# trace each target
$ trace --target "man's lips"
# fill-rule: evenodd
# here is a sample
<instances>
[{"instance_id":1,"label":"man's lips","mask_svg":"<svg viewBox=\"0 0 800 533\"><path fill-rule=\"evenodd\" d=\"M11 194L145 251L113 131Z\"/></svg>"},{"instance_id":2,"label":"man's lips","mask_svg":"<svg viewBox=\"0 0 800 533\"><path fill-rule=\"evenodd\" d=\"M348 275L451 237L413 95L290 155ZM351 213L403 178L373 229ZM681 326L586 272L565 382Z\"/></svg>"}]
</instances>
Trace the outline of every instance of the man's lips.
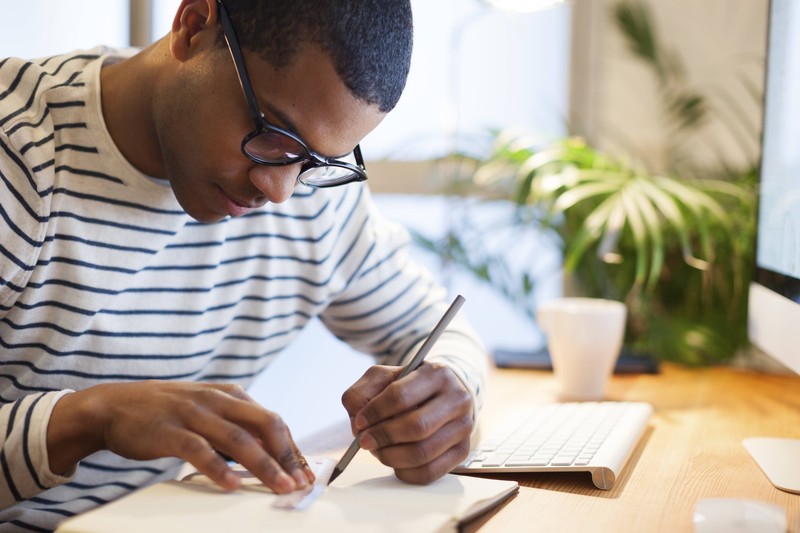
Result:
<instances>
[{"instance_id":1,"label":"man's lips","mask_svg":"<svg viewBox=\"0 0 800 533\"><path fill-rule=\"evenodd\" d=\"M223 206L226 213L232 217L237 217L242 216L263 205L263 203L260 204L256 203L246 203L235 199L224 191L221 187L218 187Z\"/></svg>"}]
</instances>

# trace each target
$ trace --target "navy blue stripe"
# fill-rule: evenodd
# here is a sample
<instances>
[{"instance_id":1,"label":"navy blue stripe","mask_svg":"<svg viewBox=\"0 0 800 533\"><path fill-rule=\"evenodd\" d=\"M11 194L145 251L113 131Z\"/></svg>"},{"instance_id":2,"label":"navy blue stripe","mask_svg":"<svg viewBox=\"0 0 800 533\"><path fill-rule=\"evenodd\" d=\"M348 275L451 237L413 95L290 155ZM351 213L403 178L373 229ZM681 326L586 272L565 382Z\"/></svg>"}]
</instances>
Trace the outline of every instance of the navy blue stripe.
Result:
<instances>
[{"instance_id":1,"label":"navy blue stripe","mask_svg":"<svg viewBox=\"0 0 800 533\"><path fill-rule=\"evenodd\" d=\"M9 281L4 279L5 278L0 277L0 286L8 287L10 289L15 292L20 293L22 292L23 288L14 284ZM0 310L8 311L11 307L0 305Z\"/></svg>"},{"instance_id":2,"label":"navy blue stripe","mask_svg":"<svg viewBox=\"0 0 800 533\"><path fill-rule=\"evenodd\" d=\"M41 171L54 165L55 161L56 160L52 159L38 165L32 167L31 170L32 172L37 173Z\"/></svg>"},{"instance_id":3,"label":"navy blue stripe","mask_svg":"<svg viewBox=\"0 0 800 533\"><path fill-rule=\"evenodd\" d=\"M46 58L45 58L38 64L42 67L45 67L50 61L59 57L61 56L57 55L53 55L55 56L50 56Z\"/></svg>"},{"instance_id":4,"label":"navy blue stripe","mask_svg":"<svg viewBox=\"0 0 800 533\"><path fill-rule=\"evenodd\" d=\"M3 476L7 485L9 490L16 501L21 501L22 499L21 495L18 490L14 481L11 474L9 465L6 456L6 452L4 447L0 451L0 468L2 468Z\"/></svg>"},{"instance_id":5,"label":"navy blue stripe","mask_svg":"<svg viewBox=\"0 0 800 533\"><path fill-rule=\"evenodd\" d=\"M13 520L8 523L16 527L35 532L40 533L52 533L53 529L47 529L43 528L18 520Z\"/></svg>"},{"instance_id":6,"label":"navy blue stripe","mask_svg":"<svg viewBox=\"0 0 800 533\"><path fill-rule=\"evenodd\" d=\"M27 101L23 107L4 117L0 122L0 126L2 126L9 121L30 109L37 95L39 87L43 79L47 76L55 76L68 63L75 60L84 59L94 59L99 56L77 55L68 58L61 63L52 73L44 72L40 73L39 76Z\"/></svg>"},{"instance_id":7,"label":"navy blue stripe","mask_svg":"<svg viewBox=\"0 0 800 533\"><path fill-rule=\"evenodd\" d=\"M230 327L236 321L268 323L273 320L301 317L307 320L312 316L302 311L292 311L292 312L273 315L268 317L259 317L251 315L237 315L233 317L226 323L216 327L203 329L195 332L149 332L145 331L133 332L125 332L98 330L91 329L80 331L75 331L50 322L35 322L24 324L18 324L7 317L0 320L14 330L21 331L32 329L44 329L51 330L70 337L93 336L111 338L193 338L221 332Z\"/></svg>"},{"instance_id":8,"label":"navy blue stripe","mask_svg":"<svg viewBox=\"0 0 800 533\"><path fill-rule=\"evenodd\" d=\"M3 207L2 202L0 202L0 216L6 223L11 230L28 244L33 247L37 248L42 246L43 241L37 241L28 235L20 228L16 224Z\"/></svg>"},{"instance_id":9,"label":"navy blue stripe","mask_svg":"<svg viewBox=\"0 0 800 533\"><path fill-rule=\"evenodd\" d=\"M3 447L0 451L0 466L2 470L10 491L16 502L21 500L21 496L17 489L12 477L5 453L5 448ZM18 411L23 400L18 400L13 404L8 417L8 423L5 438L6 441L12 432Z\"/></svg>"},{"instance_id":10,"label":"navy blue stripe","mask_svg":"<svg viewBox=\"0 0 800 533\"><path fill-rule=\"evenodd\" d=\"M27 179L31 189L38 192L38 187L34 177L22 160L13 152L7 144L0 139L0 147L2 147L3 151L8 157L19 169L22 174L24 174ZM9 184L9 188L12 188L7 179L3 176L4 181Z\"/></svg>"},{"instance_id":11,"label":"navy blue stripe","mask_svg":"<svg viewBox=\"0 0 800 533\"><path fill-rule=\"evenodd\" d=\"M36 123L30 122L21 122L16 124L12 127L5 133L10 137L18 130L24 127L28 127L35 128L39 127L49 115L49 110L50 109L46 108L40 119Z\"/></svg>"},{"instance_id":12,"label":"navy blue stripe","mask_svg":"<svg viewBox=\"0 0 800 533\"><path fill-rule=\"evenodd\" d=\"M51 213L51 218L68 218L77 220L89 224L112 227L139 232L156 234L161 235L176 235L175 231L161 229L135 225L131 224L125 224L107 220L83 216L67 211L56 211Z\"/></svg>"},{"instance_id":13,"label":"navy blue stripe","mask_svg":"<svg viewBox=\"0 0 800 533\"><path fill-rule=\"evenodd\" d=\"M212 361L255 361L271 357L280 352L286 347L284 346L279 347L260 354L251 355L235 354L222 354L216 355L211 358ZM259 372L264 369L262 368Z\"/></svg>"},{"instance_id":14,"label":"navy blue stripe","mask_svg":"<svg viewBox=\"0 0 800 533\"><path fill-rule=\"evenodd\" d=\"M114 481L93 485L82 483L72 481L64 484L64 486L81 490L85 490L101 488L110 486L119 487L131 491L138 489L139 487L135 485L118 481Z\"/></svg>"},{"instance_id":15,"label":"navy blue stripe","mask_svg":"<svg viewBox=\"0 0 800 533\"><path fill-rule=\"evenodd\" d=\"M28 304L18 301L14 303L14 307L26 310L30 310L42 307L51 307L86 316L95 316L95 311L84 309L52 300L46 300L32 304ZM12 307L6 307L0 306L0 309L8 310Z\"/></svg>"},{"instance_id":16,"label":"navy blue stripe","mask_svg":"<svg viewBox=\"0 0 800 533\"><path fill-rule=\"evenodd\" d=\"M28 501L39 504L50 505L59 505L70 504L79 500L85 500L100 505L107 503L109 500L90 495L85 495L81 496L77 496L74 498L67 501L60 501L42 497L40 496L35 496L28 499ZM83 466L84 462L81 462L81 466Z\"/></svg>"},{"instance_id":17,"label":"navy blue stripe","mask_svg":"<svg viewBox=\"0 0 800 533\"><path fill-rule=\"evenodd\" d=\"M30 456L29 441L29 436L31 429L32 416L36 406L44 396L44 393L43 393L33 400L25 415L23 434L23 455L31 477L37 486L42 490L46 490L48 488L42 484L32 460Z\"/></svg>"},{"instance_id":18,"label":"navy blue stripe","mask_svg":"<svg viewBox=\"0 0 800 533\"><path fill-rule=\"evenodd\" d=\"M8 423L6 434L6 439L8 439L12 432L15 420L16 415L20 407L21 400L17 400L19 401L15 401L9 414Z\"/></svg>"},{"instance_id":19,"label":"navy blue stripe","mask_svg":"<svg viewBox=\"0 0 800 533\"><path fill-rule=\"evenodd\" d=\"M275 233L253 233L236 236L221 240L171 244L164 248L171 249L199 248L206 247L220 247L227 243L235 242L253 239L268 239L270 238L292 242L297 242L318 243L327 237L333 230L333 225L317 237L294 237L283 234Z\"/></svg>"},{"instance_id":20,"label":"navy blue stripe","mask_svg":"<svg viewBox=\"0 0 800 533\"><path fill-rule=\"evenodd\" d=\"M287 261L316 266L320 266L329 260L331 256L329 255L319 259L302 258L289 255L256 254L249 256L244 256L227 259L214 263L190 265L176 265L148 266L143 270L152 271L188 271L215 270L223 266L231 265L255 260L276 261Z\"/></svg>"},{"instance_id":21,"label":"navy blue stripe","mask_svg":"<svg viewBox=\"0 0 800 533\"><path fill-rule=\"evenodd\" d=\"M251 342L262 342L289 335L304 328L305 324L293 327L288 330L281 331L262 336L240 335L231 335L223 337L223 341L232 340L237 340Z\"/></svg>"},{"instance_id":22,"label":"navy blue stripe","mask_svg":"<svg viewBox=\"0 0 800 533\"><path fill-rule=\"evenodd\" d=\"M81 101L67 101L65 102L48 102L47 106L51 108L58 108L81 107L85 107L85 102ZM57 86L62 86L67 85L71 82L69 81L65 83ZM74 77L78 74L77 72L72 75L71 79L74 80Z\"/></svg>"},{"instance_id":23,"label":"navy blue stripe","mask_svg":"<svg viewBox=\"0 0 800 533\"><path fill-rule=\"evenodd\" d=\"M159 379L162 380L185 380L195 377L200 371L187 372L176 374L158 374L140 375L120 373L116 374L103 374L84 372L69 370L44 370L40 369L33 364L27 361L8 361L7 365L13 364L26 367L35 374L43 375L71 376L85 379L94 380L139 381ZM0 378L6 378L15 385L18 389L30 391L45 392L52 392L52 389L45 389L37 387L22 385L14 375L6 374L0 374Z\"/></svg>"},{"instance_id":24,"label":"navy blue stripe","mask_svg":"<svg viewBox=\"0 0 800 533\"><path fill-rule=\"evenodd\" d=\"M30 509L35 511L42 512L47 512L52 514L56 514L68 518L73 516L78 513L59 508L43 507L30 507Z\"/></svg>"},{"instance_id":25,"label":"navy blue stripe","mask_svg":"<svg viewBox=\"0 0 800 533\"><path fill-rule=\"evenodd\" d=\"M7 89L0 94L0 100L4 99L8 96L13 93L21 81L25 73L34 63L29 62L25 62L19 70L18 70L14 80L10 83Z\"/></svg>"},{"instance_id":26,"label":"navy blue stripe","mask_svg":"<svg viewBox=\"0 0 800 533\"><path fill-rule=\"evenodd\" d=\"M79 356L102 359L129 360L183 360L206 356L213 353L213 349L204 350L197 352L186 354L113 354L105 352L98 352L83 350L59 351L44 343L9 343L0 336L0 345L7 349L37 349L54 356L62 357L73 356ZM287 330L278 332L262 337L232 335L224 336L219 342L231 340L264 341L290 334L303 328L305 324L294 326ZM0 374L0 377L4 377L15 383L18 389L33 391L42 391L49 392L53 389L22 386L13 375ZM19 363L24 365L24 361Z\"/></svg>"},{"instance_id":27,"label":"navy blue stripe","mask_svg":"<svg viewBox=\"0 0 800 533\"><path fill-rule=\"evenodd\" d=\"M100 172L76 168L65 165L60 165L54 169L56 173L64 171L72 174L96 178L118 184L123 184L123 179Z\"/></svg>"},{"instance_id":28,"label":"navy blue stripe","mask_svg":"<svg viewBox=\"0 0 800 533\"><path fill-rule=\"evenodd\" d=\"M59 131L63 129L85 129L89 126L84 122L78 122L76 123L66 123L54 125L54 131Z\"/></svg>"},{"instance_id":29,"label":"navy blue stripe","mask_svg":"<svg viewBox=\"0 0 800 533\"><path fill-rule=\"evenodd\" d=\"M157 475L164 473L166 469L144 466L129 466L129 467L105 465L84 460L80 462L80 468L86 468L88 469L106 472L146 472Z\"/></svg>"},{"instance_id":30,"label":"navy blue stripe","mask_svg":"<svg viewBox=\"0 0 800 533\"><path fill-rule=\"evenodd\" d=\"M55 150L57 152L65 150L69 150L86 153L91 153L95 154L99 153L96 147L92 147L73 144L69 144L65 143L58 146Z\"/></svg>"},{"instance_id":31,"label":"navy blue stripe","mask_svg":"<svg viewBox=\"0 0 800 533\"><path fill-rule=\"evenodd\" d=\"M96 294L106 294L111 295L118 294L119 291L88 286L60 279L48 279L40 283L32 282L28 283L27 288L39 289L47 285L52 285L68 287L74 289L88 292Z\"/></svg>"},{"instance_id":32,"label":"navy blue stripe","mask_svg":"<svg viewBox=\"0 0 800 533\"><path fill-rule=\"evenodd\" d=\"M62 194L80 199L96 201L102 203L126 207L152 213L171 215L185 215L185 212L181 210L169 210L156 208L146 205L133 202L119 200L102 196L76 192L72 190L64 188L57 188L53 190L53 194Z\"/></svg>"},{"instance_id":33,"label":"navy blue stripe","mask_svg":"<svg viewBox=\"0 0 800 533\"><path fill-rule=\"evenodd\" d=\"M20 154L23 155L32 147L38 147L51 141L54 139L54 133L51 134L37 141L33 141L26 144L20 148Z\"/></svg>"},{"instance_id":34,"label":"navy blue stripe","mask_svg":"<svg viewBox=\"0 0 800 533\"><path fill-rule=\"evenodd\" d=\"M34 267L26 264L25 262L18 258L3 246L0 243L0 254L6 257L20 268L26 271L32 271Z\"/></svg>"},{"instance_id":35,"label":"navy blue stripe","mask_svg":"<svg viewBox=\"0 0 800 533\"><path fill-rule=\"evenodd\" d=\"M253 276L217 283L209 287L155 287L133 288L118 291L85 285L61 279L48 279L41 282L29 282L28 287L34 289L39 289L48 285L62 286L77 290L96 294L141 293L209 293L220 288L239 285L252 281L297 281L313 287L322 287L328 284L335 274L333 271L327 279L318 281L299 276ZM244 299L254 299L262 301L269 301L275 299L299 298L319 306L323 303L307 298L303 295L289 295L264 299L244 297ZM120 310L102 310L103 313L120 315L133 314L149 314L149 311L134 310L130 311ZM0 285L6 285L16 292L21 292L24 288L15 285L9 281L0 277ZM52 305L57 306L57 302L45 302L35 305ZM334 302L333 305L343 305L348 302ZM87 313L76 308L74 312ZM173 314L167 310L166 314ZM366 293L362 297L369 295Z\"/></svg>"},{"instance_id":36,"label":"navy blue stripe","mask_svg":"<svg viewBox=\"0 0 800 533\"><path fill-rule=\"evenodd\" d=\"M150 255L156 254L158 250L139 247L124 246L120 245L76 237L71 235L60 234L56 234L52 237L48 238L48 240L56 240L75 242L89 246L107 249L111 249L128 252L142 253Z\"/></svg>"},{"instance_id":37,"label":"navy blue stripe","mask_svg":"<svg viewBox=\"0 0 800 533\"><path fill-rule=\"evenodd\" d=\"M8 349L36 349L51 355L62 357L78 356L103 359L132 360L180 360L206 356L212 353L213 349L204 350L197 352L185 354L176 354L172 355L164 354L152 354L148 355L134 354L111 354L104 352L98 352L83 350L57 351L48 345L43 343L9 343L0 335L0 345ZM30 390L44 390L49 391L52 389L27 389Z\"/></svg>"},{"instance_id":38,"label":"navy blue stripe","mask_svg":"<svg viewBox=\"0 0 800 533\"><path fill-rule=\"evenodd\" d=\"M43 267L53 263L69 264L94 270L116 272L127 274L133 274L137 272L137 270L120 267L104 265L100 265L74 259L58 256L60 257L54 257L49 260L38 260L35 267Z\"/></svg>"}]
</instances>

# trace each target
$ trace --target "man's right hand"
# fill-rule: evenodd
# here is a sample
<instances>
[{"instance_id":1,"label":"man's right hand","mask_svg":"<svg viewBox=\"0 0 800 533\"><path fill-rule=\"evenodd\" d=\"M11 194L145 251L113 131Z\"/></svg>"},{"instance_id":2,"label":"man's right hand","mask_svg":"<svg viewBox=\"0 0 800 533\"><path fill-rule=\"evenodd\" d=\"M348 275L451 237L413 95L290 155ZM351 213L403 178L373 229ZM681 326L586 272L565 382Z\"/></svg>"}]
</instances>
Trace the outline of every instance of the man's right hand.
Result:
<instances>
[{"instance_id":1,"label":"man's right hand","mask_svg":"<svg viewBox=\"0 0 800 533\"><path fill-rule=\"evenodd\" d=\"M234 490L239 486L240 479L229 467L221 453L238 462L275 492L286 493L314 482L314 475L292 438L288 429L280 417L260 406L238 385L155 381L98 385L62 397L55 406L48 425L47 440L50 468L52 472L59 474L70 471L81 459L99 450L109 450L128 459L147 460L172 456L184 459L225 489Z\"/></svg>"}]
</instances>

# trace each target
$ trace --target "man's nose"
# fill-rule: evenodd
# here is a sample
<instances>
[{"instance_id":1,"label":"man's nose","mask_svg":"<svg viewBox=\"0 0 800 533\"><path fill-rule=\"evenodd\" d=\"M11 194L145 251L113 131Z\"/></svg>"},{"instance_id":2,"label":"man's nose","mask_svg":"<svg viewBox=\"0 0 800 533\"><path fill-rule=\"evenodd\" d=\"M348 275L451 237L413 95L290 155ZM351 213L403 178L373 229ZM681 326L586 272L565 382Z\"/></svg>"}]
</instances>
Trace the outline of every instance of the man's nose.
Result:
<instances>
[{"instance_id":1,"label":"man's nose","mask_svg":"<svg viewBox=\"0 0 800 533\"><path fill-rule=\"evenodd\" d=\"M282 203L290 198L297 184L297 178L301 170L301 164L283 166L276 166L254 165L248 173L250 181L262 192L269 202L274 203Z\"/></svg>"}]
</instances>

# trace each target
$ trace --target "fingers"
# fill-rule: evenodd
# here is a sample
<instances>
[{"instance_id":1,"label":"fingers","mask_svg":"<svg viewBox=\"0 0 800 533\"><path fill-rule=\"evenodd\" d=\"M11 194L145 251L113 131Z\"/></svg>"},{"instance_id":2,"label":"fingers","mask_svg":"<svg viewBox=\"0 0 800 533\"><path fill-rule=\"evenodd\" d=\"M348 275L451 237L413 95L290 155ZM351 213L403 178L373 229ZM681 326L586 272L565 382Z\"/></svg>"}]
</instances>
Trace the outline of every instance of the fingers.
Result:
<instances>
[{"instance_id":1,"label":"fingers","mask_svg":"<svg viewBox=\"0 0 800 533\"><path fill-rule=\"evenodd\" d=\"M414 468L403 469L395 468L395 474L397 478L408 483L417 484L428 484L442 477L459 464L465 460L469 452L469 442L467 441L449 449L439 456L433 461L422 466Z\"/></svg>"},{"instance_id":2,"label":"fingers","mask_svg":"<svg viewBox=\"0 0 800 533\"><path fill-rule=\"evenodd\" d=\"M206 420L198 419L197 424L203 424L203 430L214 447L233 458L268 486L277 492L286 492L299 488L303 488L315 481L315 476L293 440L288 428L279 416L263 408L245 395L242 400L234 398L219 403L217 416L221 416L222 420Z\"/></svg>"},{"instance_id":3,"label":"fingers","mask_svg":"<svg viewBox=\"0 0 800 533\"><path fill-rule=\"evenodd\" d=\"M226 461L216 452L206 439L191 431L178 428L170 428L162 437L168 454L185 460L222 487L228 490L234 490L239 487L240 479L228 466Z\"/></svg>"},{"instance_id":4,"label":"fingers","mask_svg":"<svg viewBox=\"0 0 800 533\"><path fill-rule=\"evenodd\" d=\"M170 456L181 457L226 489L235 489L239 484L239 477L232 472L220 454L224 454L241 464L273 491L281 493L304 487L314 482L314 475L293 440L288 429L280 417L257 404L238 386L172 382L149 381L145 382L98 386L93 393L105 407L100 426L104 448L131 459L144 460Z\"/></svg>"},{"instance_id":5,"label":"fingers","mask_svg":"<svg viewBox=\"0 0 800 533\"><path fill-rule=\"evenodd\" d=\"M189 421L187 429L193 434L202 437L211 449L217 450L234 459L271 489L278 493L291 492L298 485L303 486L307 484L304 478L296 480L289 476L280 463L263 447L250 431L241 425L222 418L216 413L209 410L201 410ZM209 459L207 463L195 462L204 460L206 454L204 453L195 460L185 457L190 462L224 487L229 488L225 483L225 478L215 477L216 471L205 472L203 468L215 468L216 462ZM224 463L224 459L216 453L218 459ZM291 444L287 444L290 450L294 448Z\"/></svg>"},{"instance_id":6,"label":"fingers","mask_svg":"<svg viewBox=\"0 0 800 533\"><path fill-rule=\"evenodd\" d=\"M471 407L471 397L452 371L442 365L425 363L418 370L399 380L391 383L356 413L354 424L356 431L362 431L377 424L416 410L436 397L443 398L447 404L436 403L441 408L451 409ZM418 420L413 414L410 419L421 424L428 423L429 416ZM432 413L428 410L422 413L434 416L443 416L440 412Z\"/></svg>"},{"instance_id":7,"label":"fingers","mask_svg":"<svg viewBox=\"0 0 800 533\"><path fill-rule=\"evenodd\" d=\"M366 402L356 394L370 389L366 382L355 388L354 394L350 398L352 407L364 403L354 416L354 432L359 432L359 444L363 448L370 451L385 464L394 468L398 478L411 483L428 483L439 478L465 459L469 451L469 440L474 426L472 397L452 371L442 365L425 364L415 372L395 382L390 382L371 399ZM383 371L376 374L378 379L385 378L387 373Z\"/></svg>"}]
</instances>

